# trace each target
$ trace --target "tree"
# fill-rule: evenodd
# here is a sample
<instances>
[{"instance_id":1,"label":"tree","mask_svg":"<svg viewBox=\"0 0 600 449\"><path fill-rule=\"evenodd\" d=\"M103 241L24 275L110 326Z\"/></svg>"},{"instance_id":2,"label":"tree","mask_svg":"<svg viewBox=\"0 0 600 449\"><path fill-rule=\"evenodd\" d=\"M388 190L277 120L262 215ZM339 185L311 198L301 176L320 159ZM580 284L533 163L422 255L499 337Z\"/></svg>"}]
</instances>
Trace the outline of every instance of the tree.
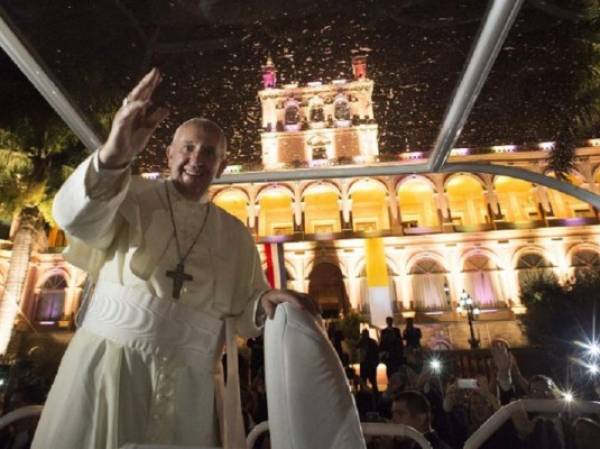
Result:
<instances>
[{"instance_id":1,"label":"tree","mask_svg":"<svg viewBox=\"0 0 600 449\"><path fill-rule=\"evenodd\" d=\"M574 278L561 285L554 276L540 276L531 278L523 287L521 298L528 310L523 318L528 338L533 344L541 346L552 360L555 367L566 367L568 359L574 354L576 347L573 341L590 341L595 331L595 323L600 321L600 273L587 269L577 271ZM563 377L565 373L558 372L553 374L558 378Z\"/></svg>"},{"instance_id":2,"label":"tree","mask_svg":"<svg viewBox=\"0 0 600 449\"><path fill-rule=\"evenodd\" d=\"M54 194L71 171L75 164L85 153L75 137L54 115L35 124L26 118L11 128L0 129L0 219L12 222L13 236L13 245L4 292L0 300L0 355L5 354L8 346L27 274L32 250L45 248L45 225L54 223L51 216L51 205Z\"/></svg>"},{"instance_id":3,"label":"tree","mask_svg":"<svg viewBox=\"0 0 600 449\"><path fill-rule=\"evenodd\" d=\"M573 93L573 101L557 103L554 113L560 117L561 125L555 136L555 146L550 156L548 165L554 172L559 179L567 179L567 175L574 167L575 150L580 141L596 131L600 122L600 8L595 0L586 0L579 2L579 14L570 18L565 16L565 20L572 20L576 22L577 35L573 36L575 45L573 49L575 53L570 57L573 62L570 89Z\"/></svg>"}]
</instances>

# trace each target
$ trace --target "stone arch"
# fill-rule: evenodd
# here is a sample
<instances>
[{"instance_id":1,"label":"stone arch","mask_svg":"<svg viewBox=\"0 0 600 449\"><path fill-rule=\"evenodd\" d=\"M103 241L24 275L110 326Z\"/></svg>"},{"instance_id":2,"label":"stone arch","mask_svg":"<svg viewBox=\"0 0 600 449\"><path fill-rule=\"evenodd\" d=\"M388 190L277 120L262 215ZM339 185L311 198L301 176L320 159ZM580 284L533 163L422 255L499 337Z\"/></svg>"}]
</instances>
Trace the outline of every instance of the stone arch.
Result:
<instances>
[{"instance_id":1,"label":"stone arch","mask_svg":"<svg viewBox=\"0 0 600 449\"><path fill-rule=\"evenodd\" d=\"M475 248L471 248L462 253L459 259L459 266L461 267L461 271L465 264L465 263L471 256L478 255L484 255L494 263L502 270L506 268L503 263L501 258L494 252L490 248L477 247Z\"/></svg>"},{"instance_id":2,"label":"stone arch","mask_svg":"<svg viewBox=\"0 0 600 449\"><path fill-rule=\"evenodd\" d=\"M308 290L309 295L316 299L321 307L324 317L328 318L333 318L337 317L342 313L347 313L350 309L350 303L347 291L345 286L343 274L338 264L323 261L320 258L313 266L308 276L309 285Z\"/></svg>"},{"instance_id":3,"label":"stone arch","mask_svg":"<svg viewBox=\"0 0 600 449\"><path fill-rule=\"evenodd\" d=\"M551 257L548 257L547 253L540 247L527 246L517 251L513 260L518 282L520 292L531 282L539 278L555 278L554 268L556 265Z\"/></svg>"},{"instance_id":4,"label":"stone arch","mask_svg":"<svg viewBox=\"0 0 600 449\"><path fill-rule=\"evenodd\" d=\"M36 289L35 300L35 307L34 316L36 321L57 321L63 318L65 311L67 291L69 287L68 280L68 276L65 276L66 271L53 269L47 271L41 279L42 281Z\"/></svg>"},{"instance_id":5,"label":"stone arch","mask_svg":"<svg viewBox=\"0 0 600 449\"><path fill-rule=\"evenodd\" d=\"M449 285L449 272L443 262L436 257L432 257L434 253L428 252L421 252L411 258L411 264L406 264L409 269L407 275L411 285L412 295L412 305L416 310L425 311L433 311L446 310L450 306L448 303L449 299L446 292Z\"/></svg>"},{"instance_id":6,"label":"stone arch","mask_svg":"<svg viewBox=\"0 0 600 449\"><path fill-rule=\"evenodd\" d=\"M502 266L499 262L499 258L490 250L478 248L474 248L461 255L460 261L460 265L463 287L481 308L493 308L506 306L506 292L503 285L502 272Z\"/></svg>"},{"instance_id":7,"label":"stone arch","mask_svg":"<svg viewBox=\"0 0 600 449\"><path fill-rule=\"evenodd\" d=\"M295 198L293 190L285 184L275 184L261 188L257 194L257 201L259 205L258 212L258 236L266 236L292 234L294 231L295 220L294 215L294 204Z\"/></svg>"},{"instance_id":8,"label":"stone arch","mask_svg":"<svg viewBox=\"0 0 600 449\"><path fill-rule=\"evenodd\" d=\"M334 265L338 265L345 279L356 276L348 276L354 273L349 271L348 267L343 259L339 259L335 257L325 255L323 256L319 255L318 257L314 257L307 259L304 268L304 273L310 273L313 269L316 264L321 263L329 263Z\"/></svg>"},{"instance_id":9,"label":"stone arch","mask_svg":"<svg viewBox=\"0 0 600 449\"><path fill-rule=\"evenodd\" d=\"M477 174L473 173L463 172L456 172L458 173L453 173L445 177L443 184L444 186L444 190L446 191L448 183L454 179L458 177L464 176L473 179L478 182L481 186L484 193L487 192L487 187L485 182L483 178Z\"/></svg>"},{"instance_id":10,"label":"stone arch","mask_svg":"<svg viewBox=\"0 0 600 449\"><path fill-rule=\"evenodd\" d=\"M294 191L292 187L284 183L277 183L275 184L267 184L260 187L257 192L255 201L258 203L262 197L270 191L278 189L282 189L294 200Z\"/></svg>"},{"instance_id":11,"label":"stone arch","mask_svg":"<svg viewBox=\"0 0 600 449\"><path fill-rule=\"evenodd\" d=\"M511 222L525 222L541 219L541 214L539 208L539 199L537 198L536 191L537 186L533 183L519 178L501 175L494 175L492 182L500 210L505 220Z\"/></svg>"},{"instance_id":12,"label":"stone arch","mask_svg":"<svg viewBox=\"0 0 600 449\"><path fill-rule=\"evenodd\" d=\"M435 185L429 178L419 175L411 175L401 179L396 183L395 192L402 224L404 228L417 227L435 227L440 225L440 218L437 197L437 190Z\"/></svg>"},{"instance_id":13,"label":"stone arch","mask_svg":"<svg viewBox=\"0 0 600 449\"><path fill-rule=\"evenodd\" d=\"M312 181L308 183L302 188L301 195L302 199L304 199L305 195L311 193L311 190L318 189L326 189L337 194L340 199L342 195L340 187L332 181L324 180L320 180L318 181Z\"/></svg>"},{"instance_id":14,"label":"stone arch","mask_svg":"<svg viewBox=\"0 0 600 449\"><path fill-rule=\"evenodd\" d=\"M396 181L395 186L395 193L398 194L400 187L406 183L418 180L426 183L430 185L434 193L438 193L437 188L434 181L427 176L419 174L412 174L410 175L401 177Z\"/></svg>"},{"instance_id":15,"label":"stone arch","mask_svg":"<svg viewBox=\"0 0 600 449\"><path fill-rule=\"evenodd\" d=\"M240 220L244 224L248 225L248 207L250 203L249 196L242 188L229 187L227 188L221 189L214 194L212 200L215 204Z\"/></svg>"},{"instance_id":16,"label":"stone arch","mask_svg":"<svg viewBox=\"0 0 600 449\"><path fill-rule=\"evenodd\" d=\"M527 245L517 249L514 253L511 259L511 266L516 268L519 260L523 254L534 253L539 255L550 263L553 268L557 266L556 262L554 258L546 249L541 246L537 245Z\"/></svg>"},{"instance_id":17,"label":"stone arch","mask_svg":"<svg viewBox=\"0 0 600 449\"><path fill-rule=\"evenodd\" d=\"M599 164L595 166L592 172L592 179L594 183L600 184L600 164Z\"/></svg>"},{"instance_id":18,"label":"stone arch","mask_svg":"<svg viewBox=\"0 0 600 449\"><path fill-rule=\"evenodd\" d=\"M385 260L386 258L386 265L388 272L389 276L398 276L400 273L397 263L390 257L386 255ZM366 271L366 258L361 257L355 265L355 270L356 276L364 276Z\"/></svg>"},{"instance_id":19,"label":"stone arch","mask_svg":"<svg viewBox=\"0 0 600 449\"><path fill-rule=\"evenodd\" d=\"M444 269L448 273L451 271L448 266L445 258L440 254L436 252L432 251L421 251L413 253L408 259L405 266L407 267L406 273L409 274L413 266L420 260L426 258L432 259L439 263Z\"/></svg>"},{"instance_id":20,"label":"stone arch","mask_svg":"<svg viewBox=\"0 0 600 449\"><path fill-rule=\"evenodd\" d=\"M592 274L596 275L600 274L600 249L598 246L590 244L582 243L583 244L574 245L567 253L567 259L573 275L577 276L581 274Z\"/></svg>"},{"instance_id":21,"label":"stone arch","mask_svg":"<svg viewBox=\"0 0 600 449\"><path fill-rule=\"evenodd\" d=\"M583 251L591 251L600 254L600 246L594 244L588 243L579 243L570 247L566 253L566 257L570 265L572 265L574 255L578 252Z\"/></svg>"},{"instance_id":22,"label":"stone arch","mask_svg":"<svg viewBox=\"0 0 600 449\"><path fill-rule=\"evenodd\" d=\"M35 284L35 289L37 290L41 289L48 280L52 277L56 276L60 276L64 278L66 283L67 287L72 287L72 277L68 270L62 267L53 267L44 271L38 278Z\"/></svg>"},{"instance_id":23,"label":"stone arch","mask_svg":"<svg viewBox=\"0 0 600 449\"><path fill-rule=\"evenodd\" d=\"M448 207L453 224L460 226L477 226L484 225L490 222L489 210L485 183L480 177L470 173L463 173L459 172L451 175L446 178L444 184L444 188L448 204Z\"/></svg>"},{"instance_id":24,"label":"stone arch","mask_svg":"<svg viewBox=\"0 0 600 449\"><path fill-rule=\"evenodd\" d=\"M238 187L228 186L214 191L212 194L211 201L215 201L218 197L229 192L233 192L240 193L245 198L248 203L250 203L250 196L248 192L244 189L240 187Z\"/></svg>"},{"instance_id":25,"label":"stone arch","mask_svg":"<svg viewBox=\"0 0 600 449\"><path fill-rule=\"evenodd\" d=\"M348 186L348 194L350 198L356 189L356 186L364 182L369 183L373 183L383 191L386 195L386 198L389 194L388 187L383 181L375 177L370 178L366 178L358 178L353 180Z\"/></svg>"},{"instance_id":26,"label":"stone arch","mask_svg":"<svg viewBox=\"0 0 600 449\"><path fill-rule=\"evenodd\" d=\"M354 181L350 186L348 191L351 203L352 221L354 231L379 231L390 228L389 193L387 186L382 182L375 178L362 178Z\"/></svg>"},{"instance_id":27,"label":"stone arch","mask_svg":"<svg viewBox=\"0 0 600 449\"><path fill-rule=\"evenodd\" d=\"M550 215L551 218L566 219L584 217L594 217L594 212L593 207L589 202L583 201L573 196L561 192L552 188L546 187L546 193L553 215ZM583 188L582 185L587 183L584 176L576 170L571 170L567 176L568 182L576 187ZM549 177L555 178L553 171L547 170L544 174Z\"/></svg>"}]
</instances>

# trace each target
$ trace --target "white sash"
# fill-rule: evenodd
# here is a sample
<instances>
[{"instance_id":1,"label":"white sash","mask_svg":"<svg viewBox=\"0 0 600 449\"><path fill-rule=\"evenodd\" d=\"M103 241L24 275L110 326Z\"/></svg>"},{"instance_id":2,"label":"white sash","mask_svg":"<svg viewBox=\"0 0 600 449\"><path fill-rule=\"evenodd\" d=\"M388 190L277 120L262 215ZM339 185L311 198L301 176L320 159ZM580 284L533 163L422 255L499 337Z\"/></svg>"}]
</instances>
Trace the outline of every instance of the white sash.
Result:
<instances>
[{"instance_id":1,"label":"white sash","mask_svg":"<svg viewBox=\"0 0 600 449\"><path fill-rule=\"evenodd\" d=\"M214 375L217 386L215 394L221 433L221 439L225 449L245 449L245 435L241 410L238 368L238 353L235 338L234 318L226 318L225 323L225 339L227 355L227 383L224 387L220 359L222 344L223 321L209 316L205 313L174 301L165 300L131 287L127 287L116 283L101 281L96 285L93 297L85 314L81 328L114 342L145 352L169 358L177 357L193 370L200 370Z\"/></svg>"}]
</instances>

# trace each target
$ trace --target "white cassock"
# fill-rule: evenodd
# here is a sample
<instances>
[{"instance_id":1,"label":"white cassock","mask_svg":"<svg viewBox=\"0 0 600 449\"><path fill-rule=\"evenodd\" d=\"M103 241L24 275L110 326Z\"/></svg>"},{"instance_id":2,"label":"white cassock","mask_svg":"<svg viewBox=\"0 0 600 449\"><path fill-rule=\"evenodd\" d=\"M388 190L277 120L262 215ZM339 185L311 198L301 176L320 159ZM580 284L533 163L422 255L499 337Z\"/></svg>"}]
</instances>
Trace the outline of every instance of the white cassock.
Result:
<instances>
[{"instance_id":1,"label":"white cassock","mask_svg":"<svg viewBox=\"0 0 600 449\"><path fill-rule=\"evenodd\" d=\"M221 353L226 340L229 367L237 367L234 336L251 337L259 335L262 329L256 323L258 300L268 288L254 241L242 223L218 207L204 200L197 202L186 200L169 181L153 181L131 176L130 170L100 170L97 152L78 167L57 194L54 207L54 217L70 238L65 259L89 272L98 282L81 327L76 332L65 354L44 408L32 449L114 449L126 443L156 443L206 447L220 445L219 420L226 447L242 447L238 383L229 382L223 400L217 400ZM172 279L165 274L175 268L179 260L165 189L169 189L181 250L185 254L202 225L206 212L210 209L206 226L185 262L185 272L193 276L193 281L185 282L178 302L172 299ZM226 419L217 420L219 404L224 405ZM228 377L238 370L231 369Z\"/></svg>"}]
</instances>

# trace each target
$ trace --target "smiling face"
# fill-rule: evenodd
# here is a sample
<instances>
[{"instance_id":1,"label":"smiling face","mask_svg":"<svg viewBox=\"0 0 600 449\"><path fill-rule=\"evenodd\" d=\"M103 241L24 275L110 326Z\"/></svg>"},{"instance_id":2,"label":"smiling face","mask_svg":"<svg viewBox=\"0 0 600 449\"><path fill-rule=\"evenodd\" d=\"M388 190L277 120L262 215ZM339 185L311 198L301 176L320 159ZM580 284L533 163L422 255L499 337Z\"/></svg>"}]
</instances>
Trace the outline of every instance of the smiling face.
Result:
<instances>
[{"instance_id":1,"label":"smiling face","mask_svg":"<svg viewBox=\"0 0 600 449\"><path fill-rule=\"evenodd\" d=\"M226 166L225 155L225 138L220 130L214 123L207 120L193 119L178 127L172 142L167 149L167 155L170 177L178 191L186 198L192 200L199 200L205 193L215 177L219 177Z\"/></svg>"}]
</instances>

